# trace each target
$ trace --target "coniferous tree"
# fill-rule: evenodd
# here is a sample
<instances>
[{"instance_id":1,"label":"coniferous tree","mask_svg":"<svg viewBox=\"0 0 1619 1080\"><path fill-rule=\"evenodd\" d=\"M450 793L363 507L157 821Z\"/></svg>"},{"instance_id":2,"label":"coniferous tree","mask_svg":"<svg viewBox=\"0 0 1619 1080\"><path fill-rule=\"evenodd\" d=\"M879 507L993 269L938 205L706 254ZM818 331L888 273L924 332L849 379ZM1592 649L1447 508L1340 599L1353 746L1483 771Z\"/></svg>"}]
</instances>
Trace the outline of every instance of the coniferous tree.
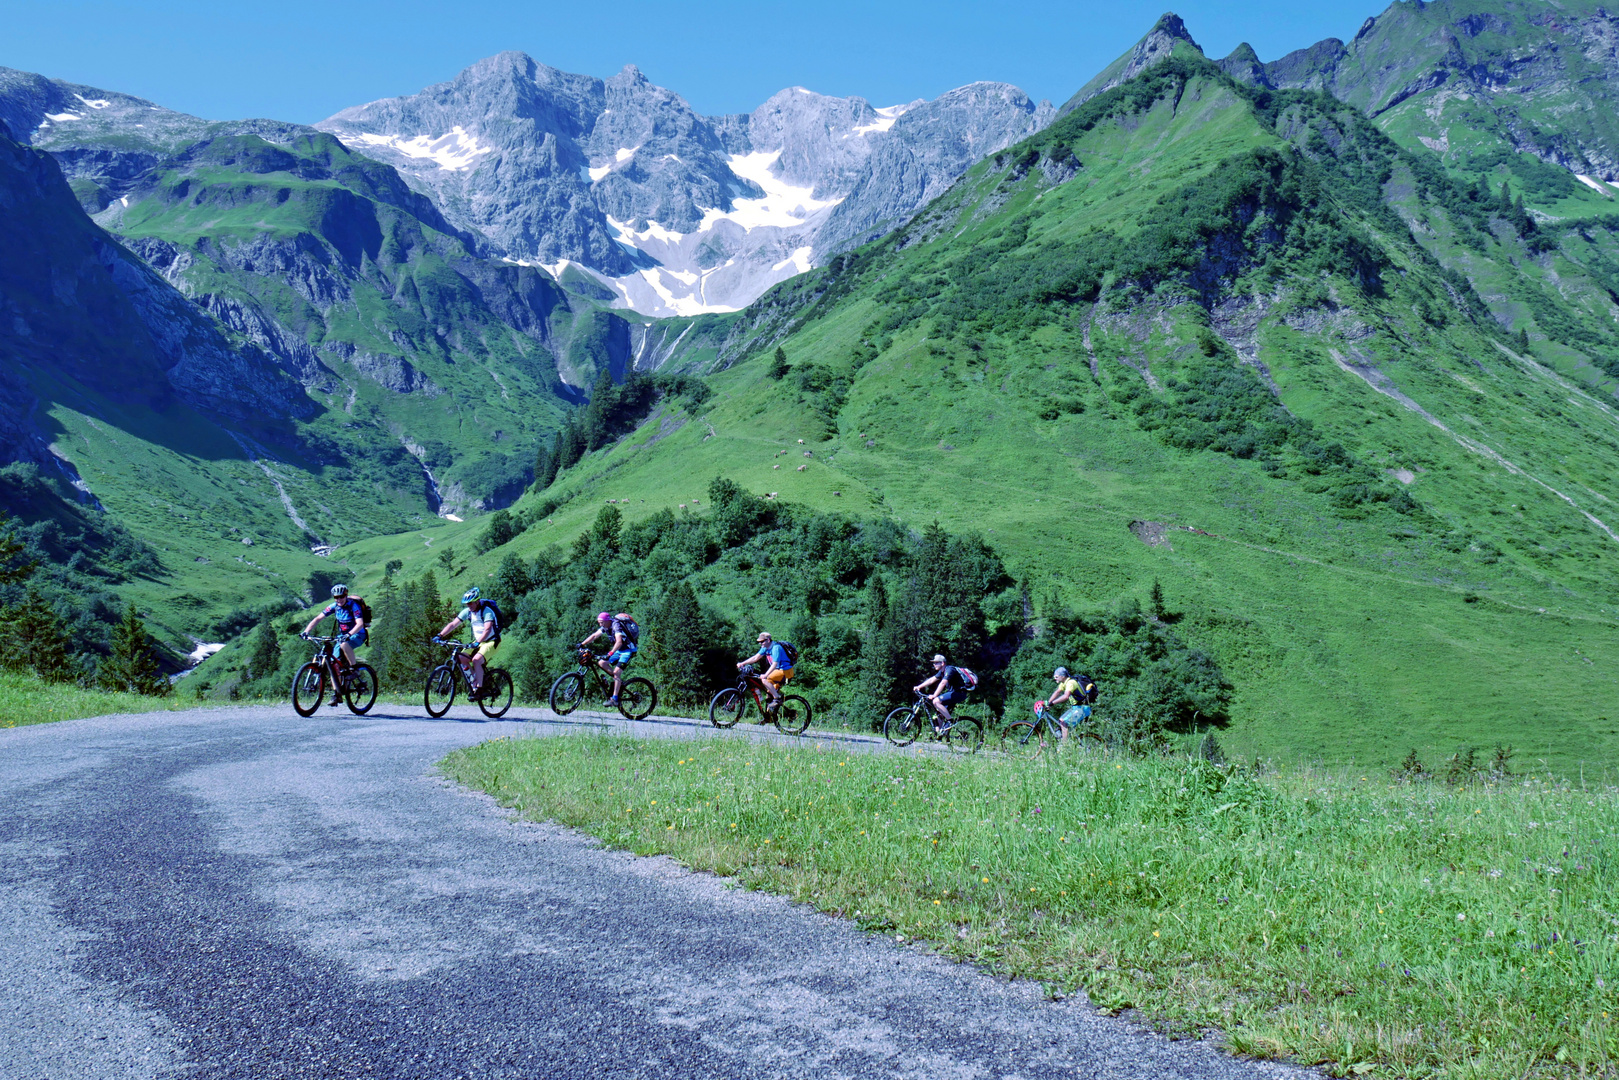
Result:
<instances>
[{"instance_id":1,"label":"coniferous tree","mask_svg":"<svg viewBox=\"0 0 1619 1080\"><path fill-rule=\"evenodd\" d=\"M13 584L27 579L37 567L37 561L22 558L26 544L16 539L14 527L10 523L10 516L0 509L0 585Z\"/></svg>"},{"instance_id":2,"label":"coniferous tree","mask_svg":"<svg viewBox=\"0 0 1619 1080\"><path fill-rule=\"evenodd\" d=\"M32 671L48 682L70 682L77 674L78 666L66 651L60 620L47 603L34 590L29 590L22 604L11 611L0 630L4 635L4 660L7 667Z\"/></svg>"},{"instance_id":3,"label":"coniferous tree","mask_svg":"<svg viewBox=\"0 0 1619 1080\"><path fill-rule=\"evenodd\" d=\"M250 653L243 673L246 681L262 679L278 672L282 661L282 652L275 621L271 619L260 623L252 643Z\"/></svg>"},{"instance_id":4,"label":"coniferous tree","mask_svg":"<svg viewBox=\"0 0 1619 1080\"><path fill-rule=\"evenodd\" d=\"M767 373L770 378L779 380L785 377L790 371L788 360L783 348L779 345L775 350Z\"/></svg>"},{"instance_id":5,"label":"coniferous tree","mask_svg":"<svg viewBox=\"0 0 1619 1080\"><path fill-rule=\"evenodd\" d=\"M894 701L899 648L892 632L894 618L883 574L877 573L871 577L865 600L865 624L860 653L860 698L866 709L876 711L878 720Z\"/></svg>"},{"instance_id":6,"label":"coniferous tree","mask_svg":"<svg viewBox=\"0 0 1619 1080\"><path fill-rule=\"evenodd\" d=\"M402 604L400 588L394 578L394 573L400 566L397 560L391 560L385 567L379 590L371 604L373 618L367 629L368 663L376 670L379 683L384 687L395 688L396 682L394 670L399 640L398 629L402 616Z\"/></svg>"},{"instance_id":7,"label":"coniferous tree","mask_svg":"<svg viewBox=\"0 0 1619 1080\"><path fill-rule=\"evenodd\" d=\"M689 584L681 579L668 591L658 611L657 623L652 636L656 654L654 669L657 683L668 699L677 704L699 704L706 697L708 689L704 677L704 621L699 603Z\"/></svg>"},{"instance_id":8,"label":"coniferous tree","mask_svg":"<svg viewBox=\"0 0 1619 1080\"><path fill-rule=\"evenodd\" d=\"M548 448L542 445L537 452L535 463L535 478L533 484L533 490L541 492L548 488L555 479L558 468L554 447Z\"/></svg>"},{"instance_id":9,"label":"coniferous tree","mask_svg":"<svg viewBox=\"0 0 1619 1080\"><path fill-rule=\"evenodd\" d=\"M112 632L110 654L98 667L97 682L108 689L165 697L172 690L171 684L163 675L154 655L153 642L147 632L134 604L129 603L121 624Z\"/></svg>"}]
</instances>

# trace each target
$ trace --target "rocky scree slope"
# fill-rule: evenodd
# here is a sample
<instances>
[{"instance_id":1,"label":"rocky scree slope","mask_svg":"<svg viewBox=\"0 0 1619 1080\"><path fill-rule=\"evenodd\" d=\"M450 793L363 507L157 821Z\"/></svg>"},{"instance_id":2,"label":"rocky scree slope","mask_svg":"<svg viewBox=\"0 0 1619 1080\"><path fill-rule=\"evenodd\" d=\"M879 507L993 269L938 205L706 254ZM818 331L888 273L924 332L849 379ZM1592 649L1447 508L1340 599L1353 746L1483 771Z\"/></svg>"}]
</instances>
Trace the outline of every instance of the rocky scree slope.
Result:
<instances>
[{"instance_id":1,"label":"rocky scree slope","mask_svg":"<svg viewBox=\"0 0 1619 1080\"><path fill-rule=\"evenodd\" d=\"M862 98L833 98L798 88L783 90L750 114L701 117L677 94L653 84L632 65L606 81L562 72L509 51L474 64L451 81L416 94L347 109L318 124L361 152L392 164L436 201L450 222L481 237L492 251L512 260L542 264L562 279L576 266L607 287L614 303L651 315L686 315L743 308L766 288L903 221L977 159L1040 129L1054 110L1003 84L975 83L935 100L875 109Z\"/></svg>"}]
</instances>

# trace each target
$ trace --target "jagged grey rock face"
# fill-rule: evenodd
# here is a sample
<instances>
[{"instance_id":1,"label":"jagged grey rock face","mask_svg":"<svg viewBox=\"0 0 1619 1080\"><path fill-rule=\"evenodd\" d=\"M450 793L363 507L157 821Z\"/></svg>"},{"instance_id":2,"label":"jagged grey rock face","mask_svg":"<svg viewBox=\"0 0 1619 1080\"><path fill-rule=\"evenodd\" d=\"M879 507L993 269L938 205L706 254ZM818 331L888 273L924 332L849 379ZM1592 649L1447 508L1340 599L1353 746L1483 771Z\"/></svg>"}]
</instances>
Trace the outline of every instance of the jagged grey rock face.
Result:
<instances>
[{"instance_id":1,"label":"jagged grey rock face","mask_svg":"<svg viewBox=\"0 0 1619 1080\"><path fill-rule=\"evenodd\" d=\"M582 268L615 296L617 304L654 316L739 309L777 282L810 268L814 261L899 225L979 158L1040 129L1055 112L1004 84L973 84L933 101L875 109L862 98L834 98L796 87L779 92L751 114L705 117L631 66L606 81L570 75L510 51L477 63L451 81L416 94L344 110L318 125L360 151L392 164L436 201L450 222L482 237L491 252L516 261L542 265L559 277Z\"/></svg>"}]
</instances>

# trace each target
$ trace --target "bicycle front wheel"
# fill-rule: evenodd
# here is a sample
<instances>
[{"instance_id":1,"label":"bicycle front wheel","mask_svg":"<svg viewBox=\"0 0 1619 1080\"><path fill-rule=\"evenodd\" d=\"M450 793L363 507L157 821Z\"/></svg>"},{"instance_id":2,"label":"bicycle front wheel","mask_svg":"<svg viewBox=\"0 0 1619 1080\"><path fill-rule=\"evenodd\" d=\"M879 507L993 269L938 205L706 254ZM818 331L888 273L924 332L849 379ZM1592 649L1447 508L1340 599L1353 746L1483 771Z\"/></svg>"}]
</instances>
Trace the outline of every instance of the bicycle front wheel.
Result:
<instances>
[{"instance_id":1,"label":"bicycle front wheel","mask_svg":"<svg viewBox=\"0 0 1619 1080\"><path fill-rule=\"evenodd\" d=\"M1040 725L1026 721L1019 721L1011 724L1002 730L999 737L999 748L1003 753L1013 756L1033 756L1048 748L1043 731L1039 730Z\"/></svg>"},{"instance_id":2,"label":"bicycle front wheel","mask_svg":"<svg viewBox=\"0 0 1619 1080\"><path fill-rule=\"evenodd\" d=\"M633 720L641 720L653 712L657 702L657 691L651 681L643 677L633 677L623 681L618 708L626 718Z\"/></svg>"},{"instance_id":3,"label":"bicycle front wheel","mask_svg":"<svg viewBox=\"0 0 1619 1080\"><path fill-rule=\"evenodd\" d=\"M940 737L951 752L970 754L975 753L982 747L984 740L983 730L978 721L969 717L964 717L956 720Z\"/></svg>"},{"instance_id":4,"label":"bicycle front wheel","mask_svg":"<svg viewBox=\"0 0 1619 1080\"><path fill-rule=\"evenodd\" d=\"M895 746L906 746L914 742L925 726L925 722L914 705L913 706L897 708L890 712L884 720L883 730L884 738Z\"/></svg>"},{"instance_id":5,"label":"bicycle front wheel","mask_svg":"<svg viewBox=\"0 0 1619 1080\"><path fill-rule=\"evenodd\" d=\"M365 715L372 707L378 694L378 682L375 670L367 664L356 664L349 671L345 697L346 703L351 712L357 715Z\"/></svg>"},{"instance_id":6,"label":"bicycle front wheel","mask_svg":"<svg viewBox=\"0 0 1619 1080\"><path fill-rule=\"evenodd\" d=\"M486 671L482 693L478 700L479 708L486 717L493 719L503 716L511 706L513 698L513 681L505 669L491 668Z\"/></svg>"},{"instance_id":7,"label":"bicycle front wheel","mask_svg":"<svg viewBox=\"0 0 1619 1080\"><path fill-rule=\"evenodd\" d=\"M775 722L778 730L785 734L797 736L802 734L811 722L811 708L807 700L798 695L785 695L775 714Z\"/></svg>"},{"instance_id":8,"label":"bicycle front wheel","mask_svg":"<svg viewBox=\"0 0 1619 1080\"><path fill-rule=\"evenodd\" d=\"M553 684L549 691L548 702L550 709L557 715L566 715L576 709L582 700L585 685L583 676L576 671L563 674Z\"/></svg>"},{"instance_id":9,"label":"bicycle front wheel","mask_svg":"<svg viewBox=\"0 0 1619 1080\"><path fill-rule=\"evenodd\" d=\"M719 691L712 699L709 708L709 718L712 725L718 728L729 728L735 726L746 712L748 701L748 697L733 687Z\"/></svg>"},{"instance_id":10,"label":"bicycle front wheel","mask_svg":"<svg viewBox=\"0 0 1619 1080\"><path fill-rule=\"evenodd\" d=\"M292 682L291 695L292 703L296 713L302 717L309 717L318 709L323 700L326 683L324 665L311 662L300 667Z\"/></svg>"},{"instance_id":11,"label":"bicycle front wheel","mask_svg":"<svg viewBox=\"0 0 1619 1080\"><path fill-rule=\"evenodd\" d=\"M428 674L424 687L424 706L429 715L436 718L444 715L452 705L457 689L454 669L448 665L440 665Z\"/></svg>"}]
</instances>

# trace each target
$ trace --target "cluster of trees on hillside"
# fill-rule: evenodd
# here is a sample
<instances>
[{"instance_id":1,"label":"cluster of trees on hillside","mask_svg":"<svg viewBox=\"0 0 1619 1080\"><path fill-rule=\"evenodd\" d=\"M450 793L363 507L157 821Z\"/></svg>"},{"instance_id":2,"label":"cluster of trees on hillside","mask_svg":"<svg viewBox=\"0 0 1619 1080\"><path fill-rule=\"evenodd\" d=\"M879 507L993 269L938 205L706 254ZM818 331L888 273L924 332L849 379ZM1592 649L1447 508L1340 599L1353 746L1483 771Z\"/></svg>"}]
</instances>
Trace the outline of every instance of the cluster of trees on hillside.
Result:
<instances>
[{"instance_id":1,"label":"cluster of trees on hillside","mask_svg":"<svg viewBox=\"0 0 1619 1080\"><path fill-rule=\"evenodd\" d=\"M559 472L571 467L586 453L603 447L633 430L662 398L673 398L688 410L694 410L710 396L711 390L703 380L692 375L630 373L621 384L615 384L610 371L603 370L592 389L588 404L573 413L556 434L551 445L538 450L534 468L534 490L542 491L549 487Z\"/></svg>"},{"instance_id":2,"label":"cluster of trees on hillside","mask_svg":"<svg viewBox=\"0 0 1619 1080\"><path fill-rule=\"evenodd\" d=\"M160 646L149 636L133 602L119 606L115 595L95 588L84 561L52 562L54 521L46 520L19 531L6 513L0 510L0 666L9 671L28 672L49 683L69 683L158 696L169 694L171 685L159 660ZM108 548L128 537L119 530Z\"/></svg>"},{"instance_id":3,"label":"cluster of trees on hillside","mask_svg":"<svg viewBox=\"0 0 1619 1080\"><path fill-rule=\"evenodd\" d=\"M1049 597L1038 616L1026 585L1014 581L996 551L976 536L952 534L935 524L916 532L890 519L823 513L746 492L730 480L715 479L705 513L662 511L630 524L611 502L567 550L554 546L531 559L507 553L492 582L479 582L513 622L494 663L512 670L520 697L540 702L557 676L572 667L573 645L593 630L597 611L630 611L644 627L634 668L655 679L663 702L700 709L717 689L735 682L735 663L752 652L760 629L801 648L801 673L794 685L823 713L874 723L892 706L910 700L909 687L929 672L928 657L939 651L984 677L976 702L996 713L1049 691L1051 668L1062 662L1098 677L1132 737L1193 723L1222 721L1230 690L1215 662L1182 640L1162 611L1143 614L1137 601L1125 600L1113 611L1079 616ZM375 619L366 661L378 670L383 689L414 695L445 652L427 641L458 609L441 594L459 595L461 584L432 572L401 582L392 562L371 602ZM280 695L307 651L284 646L290 622L277 617L259 627L244 665L243 692Z\"/></svg>"}]
</instances>

